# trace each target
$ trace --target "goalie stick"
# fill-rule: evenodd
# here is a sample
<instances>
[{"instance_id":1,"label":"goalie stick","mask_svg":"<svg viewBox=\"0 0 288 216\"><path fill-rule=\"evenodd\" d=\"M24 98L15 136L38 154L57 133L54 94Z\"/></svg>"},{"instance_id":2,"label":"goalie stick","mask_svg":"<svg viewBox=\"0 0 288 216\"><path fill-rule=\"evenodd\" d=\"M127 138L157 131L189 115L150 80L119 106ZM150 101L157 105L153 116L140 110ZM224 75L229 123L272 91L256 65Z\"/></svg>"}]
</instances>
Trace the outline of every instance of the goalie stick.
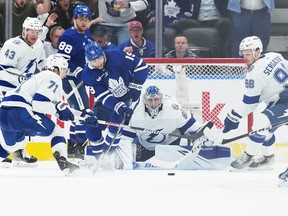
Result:
<instances>
[{"instance_id":1,"label":"goalie stick","mask_svg":"<svg viewBox=\"0 0 288 216\"><path fill-rule=\"evenodd\" d=\"M221 144L227 144L232 142L249 136L252 135L256 134L260 132L266 131L272 129L276 129L284 125L287 125L288 124L288 120L286 120L284 121L278 122L265 127L261 128L257 130L251 131L241 135L233 137L234 138L226 139L222 139Z\"/></svg>"},{"instance_id":2,"label":"goalie stick","mask_svg":"<svg viewBox=\"0 0 288 216\"><path fill-rule=\"evenodd\" d=\"M97 120L99 124L118 127L126 128L131 129L148 132L155 134L159 134L171 136L188 139L192 141L196 140L197 139L202 136L203 136L203 131L202 131L205 127L195 133L196 134L190 135L184 135L175 133L171 133L163 131L161 131L145 128L134 126L117 123L110 122L102 120ZM214 127L212 122L208 122L205 126L207 126L210 128Z\"/></svg>"}]
</instances>

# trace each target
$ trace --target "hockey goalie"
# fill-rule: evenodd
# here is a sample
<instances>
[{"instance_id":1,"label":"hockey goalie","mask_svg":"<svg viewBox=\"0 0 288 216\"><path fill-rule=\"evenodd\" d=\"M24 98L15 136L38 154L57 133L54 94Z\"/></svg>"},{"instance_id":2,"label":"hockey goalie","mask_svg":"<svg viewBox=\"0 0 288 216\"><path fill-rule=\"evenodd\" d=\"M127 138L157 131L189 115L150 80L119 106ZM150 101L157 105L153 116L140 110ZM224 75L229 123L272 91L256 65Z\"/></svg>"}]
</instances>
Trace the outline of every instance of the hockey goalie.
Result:
<instances>
[{"instance_id":1,"label":"hockey goalie","mask_svg":"<svg viewBox=\"0 0 288 216\"><path fill-rule=\"evenodd\" d=\"M149 130L129 130L125 129L123 133L126 137L121 143L120 148L124 149L123 152L132 140L133 152L134 169L200 169L224 169L230 165L231 157L230 148L216 145L207 139L203 133L203 129L207 125L201 126L191 114L183 109L180 104L173 100L169 96L163 95L158 86L149 86L145 91L142 99L139 105L134 112L129 124L133 126L144 128L149 128ZM193 137L193 133L201 136L196 140L182 139L181 134L184 137L188 135ZM178 134L181 136L172 136Z\"/></svg>"}]
</instances>

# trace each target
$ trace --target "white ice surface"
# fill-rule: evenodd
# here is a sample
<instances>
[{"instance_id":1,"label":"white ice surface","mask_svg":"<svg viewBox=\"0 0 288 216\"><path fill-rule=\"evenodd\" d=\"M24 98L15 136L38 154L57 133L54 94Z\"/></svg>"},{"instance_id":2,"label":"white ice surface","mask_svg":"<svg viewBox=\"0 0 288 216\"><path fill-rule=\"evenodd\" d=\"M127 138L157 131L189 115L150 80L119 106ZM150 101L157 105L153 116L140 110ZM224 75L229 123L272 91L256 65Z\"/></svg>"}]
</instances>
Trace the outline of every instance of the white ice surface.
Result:
<instances>
[{"instance_id":1,"label":"white ice surface","mask_svg":"<svg viewBox=\"0 0 288 216\"><path fill-rule=\"evenodd\" d=\"M288 188L278 188L278 174L284 170L286 164L277 164L274 171L240 172L231 172L227 170L215 171L174 171L176 176L168 176L168 170L134 170L100 171L93 176L84 170L79 177L65 177L58 168L55 161L41 162L37 168L18 168L0 169L0 215L27 216L153 216L207 216L217 215L226 216L263 216L286 215L288 207Z\"/></svg>"}]
</instances>

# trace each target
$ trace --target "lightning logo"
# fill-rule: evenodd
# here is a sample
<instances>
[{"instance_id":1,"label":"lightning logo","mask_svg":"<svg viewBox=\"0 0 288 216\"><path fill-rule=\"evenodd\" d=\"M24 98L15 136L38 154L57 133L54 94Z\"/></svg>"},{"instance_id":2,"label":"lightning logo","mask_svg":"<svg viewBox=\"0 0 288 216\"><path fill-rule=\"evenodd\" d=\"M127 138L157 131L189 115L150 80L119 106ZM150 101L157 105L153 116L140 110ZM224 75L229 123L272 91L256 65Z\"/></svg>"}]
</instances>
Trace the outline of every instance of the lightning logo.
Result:
<instances>
[{"instance_id":1,"label":"lightning logo","mask_svg":"<svg viewBox=\"0 0 288 216\"><path fill-rule=\"evenodd\" d=\"M288 117L288 109L284 110L284 111L283 115L277 117L279 120L279 118Z\"/></svg>"},{"instance_id":2,"label":"lightning logo","mask_svg":"<svg viewBox=\"0 0 288 216\"><path fill-rule=\"evenodd\" d=\"M141 139L147 142L152 143L159 144L164 142L167 138L167 136L166 135L157 133L158 132L162 131L164 129L162 129L154 130L157 132L155 133L145 133L141 135Z\"/></svg>"},{"instance_id":3,"label":"lightning logo","mask_svg":"<svg viewBox=\"0 0 288 216\"><path fill-rule=\"evenodd\" d=\"M38 124L45 129L47 128L43 125L42 120L39 116L35 115L32 117L37 121L37 125Z\"/></svg>"}]
</instances>

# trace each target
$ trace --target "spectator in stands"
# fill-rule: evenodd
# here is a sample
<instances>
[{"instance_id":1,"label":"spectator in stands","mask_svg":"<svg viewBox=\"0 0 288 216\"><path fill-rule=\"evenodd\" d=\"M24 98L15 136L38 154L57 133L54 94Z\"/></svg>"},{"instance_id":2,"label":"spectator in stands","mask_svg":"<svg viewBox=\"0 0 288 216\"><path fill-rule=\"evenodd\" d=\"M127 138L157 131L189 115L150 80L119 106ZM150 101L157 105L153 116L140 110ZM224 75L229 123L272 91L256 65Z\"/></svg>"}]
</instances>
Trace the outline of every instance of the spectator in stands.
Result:
<instances>
[{"instance_id":1,"label":"spectator in stands","mask_svg":"<svg viewBox=\"0 0 288 216\"><path fill-rule=\"evenodd\" d=\"M0 47L1 49L3 42L4 44L5 39L4 38L4 29L5 31L4 23L4 19L1 13L0 16Z\"/></svg>"},{"instance_id":2,"label":"spectator in stands","mask_svg":"<svg viewBox=\"0 0 288 216\"><path fill-rule=\"evenodd\" d=\"M13 0L13 9L12 7L13 13L13 17L12 15L13 22L12 33L12 37L15 37L22 34L22 24L27 17L36 17L39 15L49 12L51 8L51 1L49 0L43 0L43 4L34 3L33 1L27 0ZM5 8L5 2L1 1L0 4L0 8ZM2 15L4 16L4 12Z\"/></svg>"},{"instance_id":3,"label":"spectator in stands","mask_svg":"<svg viewBox=\"0 0 288 216\"><path fill-rule=\"evenodd\" d=\"M186 36L182 35L177 35L174 40L174 47L176 48L170 51L166 54L165 55L166 58L195 58L199 57L190 49L189 50L188 44L188 40Z\"/></svg>"},{"instance_id":4,"label":"spectator in stands","mask_svg":"<svg viewBox=\"0 0 288 216\"><path fill-rule=\"evenodd\" d=\"M51 29L50 34L50 41L44 41L44 46L46 57L50 56L50 55L58 53L57 52L57 48L60 36L64 33L65 30L60 26L55 26Z\"/></svg>"},{"instance_id":5,"label":"spectator in stands","mask_svg":"<svg viewBox=\"0 0 288 216\"><path fill-rule=\"evenodd\" d=\"M98 24L94 24L90 26L90 31L92 35L93 40L97 42L102 48L104 50L110 49L117 48L117 45L114 44L109 41L108 40L108 34L106 29L105 26Z\"/></svg>"},{"instance_id":6,"label":"spectator in stands","mask_svg":"<svg viewBox=\"0 0 288 216\"><path fill-rule=\"evenodd\" d=\"M243 39L248 36L258 36L261 40L263 44L263 51L266 51L269 43L270 37L271 18L270 13L275 8L275 4L274 0L253 0L255 1L247 0L229 0L228 9L231 10L232 16L233 27L232 34L232 48L231 46L232 57L239 57L239 53L238 51L239 45L242 40Z\"/></svg>"},{"instance_id":7,"label":"spectator in stands","mask_svg":"<svg viewBox=\"0 0 288 216\"><path fill-rule=\"evenodd\" d=\"M98 6L99 16L91 21L91 24L97 24L101 23L105 26L108 33L109 41L114 41L118 45L126 41L129 36L128 31L129 21L136 19L136 12L138 11L145 10L148 6L147 0L114 0L116 1L108 0L102 0L98 2ZM117 38L117 41L113 40L113 38Z\"/></svg>"},{"instance_id":8,"label":"spectator in stands","mask_svg":"<svg viewBox=\"0 0 288 216\"><path fill-rule=\"evenodd\" d=\"M230 50L230 45L231 31L232 25L230 17L231 17L229 10L227 8L228 0L193 0L192 7L193 9L192 14L192 18L197 21L198 25L202 27L214 27L218 29L219 35L219 45L218 50L216 56L219 57L231 57Z\"/></svg>"},{"instance_id":9,"label":"spectator in stands","mask_svg":"<svg viewBox=\"0 0 288 216\"><path fill-rule=\"evenodd\" d=\"M145 39L143 36L144 30L142 25L141 22L137 21L131 21L129 27L129 31L130 39L119 45L119 49L128 52L132 53L141 58L154 58L155 56L155 47L154 43L150 41Z\"/></svg>"},{"instance_id":10,"label":"spectator in stands","mask_svg":"<svg viewBox=\"0 0 288 216\"><path fill-rule=\"evenodd\" d=\"M178 34L180 34L184 28L196 26L200 25L196 22L196 21L192 19L192 4L191 0L163 0L163 8L164 18L163 22L164 26L168 26L172 27L176 29ZM156 18L155 1L156 0L148 0L151 6L151 10L147 17L148 21L147 28L154 27L155 27Z\"/></svg>"},{"instance_id":11,"label":"spectator in stands","mask_svg":"<svg viewBox=\"0 0 288 216\"><path fill-rule=\"evenodd\" d=\"M50 14L55 13L59 16L57 18L55 21L55 25L58 25L65 29L65 30L73 26L73 19L72 21L73 15L73 6L70 0L57 0L57 5L53 8L51 9ZM54 26L49 26L50 28L50 29Z\"/></svg>"}]
</instances>

